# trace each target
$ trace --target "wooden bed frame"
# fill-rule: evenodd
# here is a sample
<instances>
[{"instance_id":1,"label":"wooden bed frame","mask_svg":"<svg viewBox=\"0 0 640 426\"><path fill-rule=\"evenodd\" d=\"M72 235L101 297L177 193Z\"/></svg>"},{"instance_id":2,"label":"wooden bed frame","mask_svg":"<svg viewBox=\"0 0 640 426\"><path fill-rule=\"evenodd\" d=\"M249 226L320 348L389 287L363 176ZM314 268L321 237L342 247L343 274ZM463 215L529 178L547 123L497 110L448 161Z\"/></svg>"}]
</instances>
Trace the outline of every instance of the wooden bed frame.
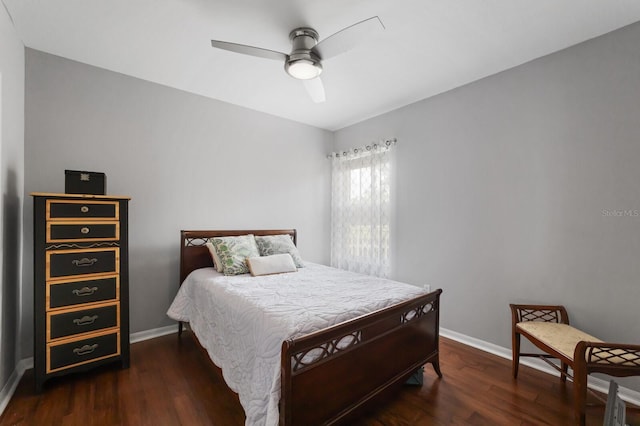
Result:
<instances>
[{"instance_id":1,"label":"wooden bed frame","mask_svg":"<svg viewBox=\"0 0 640 426\"><path fill-rule=\"evenodd\" d=\"M430 362L438 376L442 377L439 365L439 300L442 289L431 293L336 325L301 337L283 342L281 356L281 396L279 409L281 425L335 424L352 419L392 396L414 372ZM289 234L297 244L297 230L229 230L181 231L180 252L180 283L192 271L199 268L213 266L208 250L205 245L209 238L220 236ZM304 356L311 351L321 352L320 356L307 363ZM181 334L183 326L180 322L179 329Z\"/></svg>"}]
</instances>

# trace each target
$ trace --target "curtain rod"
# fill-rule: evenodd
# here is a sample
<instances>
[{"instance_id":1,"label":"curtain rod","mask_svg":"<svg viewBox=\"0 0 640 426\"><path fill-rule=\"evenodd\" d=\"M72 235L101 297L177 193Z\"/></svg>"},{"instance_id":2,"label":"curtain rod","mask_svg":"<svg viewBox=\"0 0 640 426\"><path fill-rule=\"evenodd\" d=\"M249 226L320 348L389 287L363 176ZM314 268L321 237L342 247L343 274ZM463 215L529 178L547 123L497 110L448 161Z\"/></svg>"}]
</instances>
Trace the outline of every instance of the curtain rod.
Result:
<instances>
[{"instance_id":1,"label":"curtain rod","mask_svg":"<svg viewBox=\"0 0 640 426\"><path fill-rule=\"evenodd\" d=\"M360 150L364 150L369 151L374 150L378 148L382 145L388 149L392 146L397 144L397 138L393 138L389 139L386 139L380 142L375 142L362 146L343 151L344 152L336 152L328 154L326 158L331 159L329 158L345 156L350 152L357 154Z\"/></svg>"}]
</instances>

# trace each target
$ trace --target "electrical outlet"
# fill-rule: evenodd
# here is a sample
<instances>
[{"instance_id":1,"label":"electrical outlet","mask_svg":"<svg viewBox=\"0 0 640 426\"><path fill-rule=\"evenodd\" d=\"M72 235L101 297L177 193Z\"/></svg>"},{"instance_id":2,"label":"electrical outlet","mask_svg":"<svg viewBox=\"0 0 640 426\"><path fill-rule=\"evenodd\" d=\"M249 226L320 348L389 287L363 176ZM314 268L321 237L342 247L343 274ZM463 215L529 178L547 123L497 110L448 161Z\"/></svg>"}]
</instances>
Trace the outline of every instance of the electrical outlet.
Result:
<instances>
[{"instance_id":1,"label":"electrical outlet","mask_svg":"<svg viewBox=\"0 0 640 426\"><path fill-rule=\"evenodd\" d=\"M423 286L423 290L424 289L428 292L432 291L431 290L431 286L428 284L423 284L422 288Z\"/></svg>"}]
</instances>

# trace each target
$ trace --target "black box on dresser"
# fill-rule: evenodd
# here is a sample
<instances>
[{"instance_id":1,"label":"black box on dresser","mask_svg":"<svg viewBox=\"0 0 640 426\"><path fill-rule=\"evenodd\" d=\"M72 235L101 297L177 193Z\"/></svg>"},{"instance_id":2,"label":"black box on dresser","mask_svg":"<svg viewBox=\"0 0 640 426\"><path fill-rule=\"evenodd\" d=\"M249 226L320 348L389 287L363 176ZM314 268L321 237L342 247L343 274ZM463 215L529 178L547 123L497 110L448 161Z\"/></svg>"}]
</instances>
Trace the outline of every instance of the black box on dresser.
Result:
<instances>
[{"instance_id":1,"label":"black box on dresser","mask_svg":"<svg viewBox=\"0 0 640 426\"><path fill-rule=\"evenodd\" d=\"M106 195L106 174L101 172L80 171L74 170L65 170L65 193L70 194L81 194Z\"/></svg>"},{"instance_id":2,"label":"black box on dresser","mask_svg":"<svg viewBox=\"0 0 640 426\"><path fill-rule=\"evenodd\" d=\"M34 204L34 371L36 391L41 391L44 383L52 377L85 371L103 364L119 362L124 369L129 366L128 213L129 198L88 194L66 194L32 193Z\"/></svg>"}]
</instances>

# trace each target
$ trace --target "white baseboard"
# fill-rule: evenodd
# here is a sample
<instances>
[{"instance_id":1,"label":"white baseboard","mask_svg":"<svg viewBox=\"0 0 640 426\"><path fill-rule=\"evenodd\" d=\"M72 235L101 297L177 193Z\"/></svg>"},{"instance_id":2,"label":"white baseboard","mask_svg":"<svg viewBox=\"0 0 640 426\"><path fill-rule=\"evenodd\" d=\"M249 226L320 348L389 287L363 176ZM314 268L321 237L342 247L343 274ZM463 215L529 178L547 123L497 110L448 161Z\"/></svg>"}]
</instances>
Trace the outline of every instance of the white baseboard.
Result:
<instances>
[{"instance_id":1,"label":"white baseboard","mask_svg":"<svg viewBox=\"0 0 640 426\"><path fill-rule=\"evenodd\" d=\"M510 348L506 348L478 339L450 330L440 327L440 335L442 336L506 359L512 360L512 352ZM560 373L543 361L531 358L521 358L520 364L528 366L540 371L559 377ZM618 389L620 397L625 401L640 407L640 393L631 389L620 387ZM589 375L588 380L588 387L594 390L607 394L609 389L609 382Z\"/></svg>"},{"instance_id":2,"label":"white baseboard","mask_svg":"<svg viewBox=\"0 0 640 426\"><path fill-rule=\"evenodd\" d=\"M178 332L178 324L168 326L134 333L130 334L130 343L135 343L170 334Z\"/></svg>"},{"instance_id":3,"label":"white baseboard","mask_svg":"<svg viewBox=\"0 0 640 426\"><path fill-rule=\"evenodd\" d=\"M14 393L25 371L33 367L33 356L19 361L10 377L0 392L0 415L3 413ZM176 333L178 330L178 325L177 324L144 331L130 334L130 342L135 343L169 334Z\"/></svg>"},{"instance_id":4,"label":"white baseboard","mask_svg":"<svg viewBox=\"0 0 640 426\"><path fill-rule=\"evenodd\" d=\"M15 391L23 375L26 370L33 367L33 357L20 360L5 385L0 392L0 416L4 411Z\"/></svg>"}]
</instances>

